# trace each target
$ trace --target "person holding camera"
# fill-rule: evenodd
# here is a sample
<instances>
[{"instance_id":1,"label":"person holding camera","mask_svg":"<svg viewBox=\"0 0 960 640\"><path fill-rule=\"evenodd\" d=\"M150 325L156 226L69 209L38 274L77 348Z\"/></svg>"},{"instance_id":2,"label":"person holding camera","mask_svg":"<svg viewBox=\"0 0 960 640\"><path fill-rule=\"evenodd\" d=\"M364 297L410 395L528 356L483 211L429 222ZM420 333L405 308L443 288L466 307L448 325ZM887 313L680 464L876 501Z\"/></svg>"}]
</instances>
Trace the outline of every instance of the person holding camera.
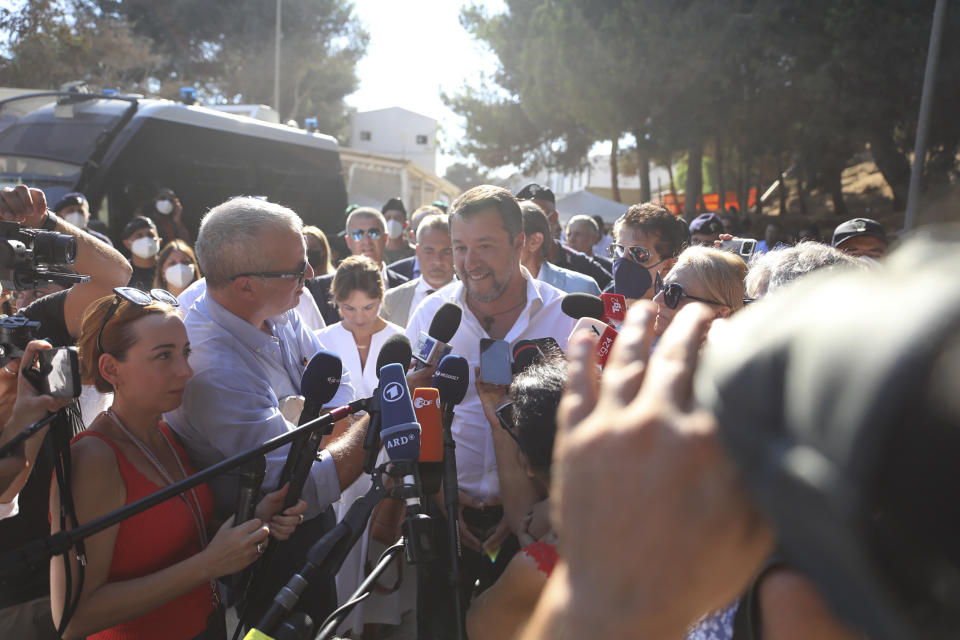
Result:
<instances>
[{"instance_id":1,"label":"person holding camera","mask_svg":"<svg viewBox=\"0 0 960 640\"><path fill-rule=\"evenodd\" d=\"M188 230L182 221L182 207L178 197L172 189L164 187L158 190L149 207L148 217L153 221L157 229L163 245L177 239L190 243L191 238Z\"/></svg>"},{"instance_id":2,"label":"person holding camera","mask_svg":"<svg viewBox=\"0 0 960 640\"><path fill-rule=\"evenodd\" d=\"M204 483L85 540L86 567L82 588L77 596L79 566L73 553L69 573L60 557L51 558L51 598L54 620L60 625L67 599L77 598L74 614L64 629L64 638L172 638L221 637L225 624L215 579L243 570L266 549L268 533L283 541L292 534L308 505L302 501L283 511L287 485L265 496L257 506L254 518L234 526L232 516L218 528L213 522L213 494ZM115 396L111 407L96 418L89 429L75 437L71 445L73 472L69 482L78 522L88 522L190 476L193 472L185 450L161 416L180 406L187 380L194 374L188 362L191 347L173 295L160 289L145 293L130 287L117 287L115 295L97 300L85 314L79 345L83 381ZM55 487L51 495L51 514L59 514L61 492ZM52 517L52 532L61 530L61 518Z\"/></svg>"},{"instance_id":3,"label":"person holding camera","mask_svg":"<svg viewBox=\"0 0 960 640\"><path fill-rule=\"evenodd\" d=\"M77 273L89 276L90 280L41 298L20 311L19 315L39 323L36 334L45 338L55 347L72 345L79 334L84 310L91 302L110 293L114 287L125 285L133 270L117 250L48 211L46 199L42 190L19 185L0 189L0 220L17 223L24 228L55 232L76 238L76 259L71 266ZM33 572L0 581L0 638L56 638L50 614L49 595L49 576L44 572ZM34 473L23 472L27 481L19 496L19 515L0 522L0 548L12 549L49 534L48 509L49 490L55 455L53 439L46 434L35 444L38 449ZM8 423L18 396L18 361L12 360L0 370L0 423ZM70 403L46 431L76 432L83 428L76 403ZM30 338L23 338L19 348L25 347ZM8 269L13 265L0 265Z\"/></svg>"}]
</instances>

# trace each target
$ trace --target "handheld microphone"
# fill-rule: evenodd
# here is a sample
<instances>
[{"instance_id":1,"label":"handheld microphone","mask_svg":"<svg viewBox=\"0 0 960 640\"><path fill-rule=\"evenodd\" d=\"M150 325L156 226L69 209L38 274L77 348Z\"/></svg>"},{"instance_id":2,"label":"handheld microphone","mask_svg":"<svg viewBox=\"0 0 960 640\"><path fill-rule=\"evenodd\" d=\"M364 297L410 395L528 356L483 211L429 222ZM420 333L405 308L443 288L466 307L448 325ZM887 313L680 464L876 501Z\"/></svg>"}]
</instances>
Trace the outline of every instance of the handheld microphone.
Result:
<instances>
[{"instance_id":1,"label":"handheld microphone","mask_svg":"<svg viewBox=\"0 0 960 640\"><path fill-rule=\"evenodd\" d=\"M605 311L604 302L598 297L590 294L577 292L565 295L561 302L561 310L570 317L576 319L587 317L591 318L602 319Z\"/></svg>"},{"instance_id":2,"label":"handheld microphone","mask_svg":"<svg viewBox=\"0 0 960 640\"><path fill-rule=\"evenodd\" d=\"M615 328L619 329L622 325L624 321L626 313L626 301L625 296L619 293L602 293L600 297L604 305L604 313L602 319Z\"/></svg>"},{"instance_id":3,"label":"handheld microphone","mask_svg":"<svg viewBox=\"0 0 960 640\"><path fill-rule=\"evenodd\" d=\"M419 459L421 427L416 421L416 417L406 381L406 371L402 365L394 363L381 368L380 387L382 422L381 436L388 456L392 462L409 461L414 462Z\"/></svg>"},{"instance_id":4,"label":"handheld microphone","mask_svg":"<svg viewBox=\"0 0 960 640\"><path fill-rule=\"evenodd\" d=\"M441 405L450 408L461 403L465 396L469 383L469 367L465 358L455 355L447 355L439 363L433 377L434 387L438 389Z\"/></svg>"},{"instance_id":5,"label":"handheld microphone","mask_svg":"<svg viewBox=\"0 0 960 640\"><path fill-rule=\"evenodd\" d=\"M462 308L454 302L445 302L434 315L428 333L420 332L417 342L412 352L418 362L417 369L429 366L436 366L441 359L451 351L451 347L447 343L452 339L459 327L462 317Z\"/></svg>"},{"instance_id":6,"label":"handheld microphone","mask_svg":"<svg viewBox=\"0 0 960 640\"><path fill-rule=\"evenodd\" d=\"M526 369L533 364L543 360L544 354L537 343L531 340L520 340L513 346L512 355L512 372L515 376Z\"/></svg>"},{"instance_id":7,"label":"handheld microphone","mask_svg":"<svg viewBox=\"0 0 960 640\"><path fill-rule=\"evenodd\" d=\"M425 495L436 493L440 490L442 475L443 453L442 422L439 395L439 391L434 388L418 388L414 390L413 403L417 421L421 428L419 467L421 485Z\"/></svg>"},{"instance_id":8,"label":"handheld microphone","mask_svg":"<svg viewBox=\"0 0 960 640\"><path fill-rule=\"evenodd\" d=\"M330 351L320 350L312 358L303 372L300 383L301 395L305 396L304 407L298 422L298 426L305 424L319 416L324 406L331 401L339 388L342 376L342 360Z\"/></svg>"},{"instance_id":9,"label":"handheld microphone","mask_svg":"<svg viewBox=\"0 0 960 640\"><path fill-rule=\"evenodd\" d=\"M259 499L259 494L265 473L265 456L259 456L246 463L238 469L239 486L235 513L234 526L252 519L256 505Z\"/></svg>"},{"instance_id":10,"label":"handheld microphone","mask_svg":"<svg viewBox=\"0 0 960 640\"><path fill-rule=\"evenodd\" d=\"M580 331L586 331L596 338L596 351L598 363L601 367L605 366L608 357L612 346L618 334L614 328L601 321L591 318L584 317L579 320L570 334L570 339Z\"/></svg>"},{"instance_id":11,"label":"handheld microphone","mask_svg":"<svg viewBox=\"0 0 960 640\"><path fill-rule=\"evenodd\" d=\"M378 442L381 426L381 415L380 386L378 385L373 394L367 410L370 420L364 443L365 454L364 465L364 470L367 474L373 471L379 450ZM412 354L410 342L404 334L395 334L387 339L381 349L377 359L376 370L379 378L384 367L390 364L399 364L405 369L410 365Z\"/></svg>"}]
</instances>

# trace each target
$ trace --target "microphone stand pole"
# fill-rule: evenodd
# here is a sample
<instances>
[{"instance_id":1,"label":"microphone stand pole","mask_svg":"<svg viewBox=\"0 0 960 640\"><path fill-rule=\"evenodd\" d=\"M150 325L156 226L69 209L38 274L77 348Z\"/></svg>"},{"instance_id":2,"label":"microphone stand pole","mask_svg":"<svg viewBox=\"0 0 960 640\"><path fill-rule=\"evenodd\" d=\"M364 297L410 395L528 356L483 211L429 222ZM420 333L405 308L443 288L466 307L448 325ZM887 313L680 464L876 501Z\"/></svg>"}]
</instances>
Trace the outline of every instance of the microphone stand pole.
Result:
<instances>
[{"instance_id":1,"label":"microphone stand pole","mask_svg":"<svg viewBox=\"0 0 960 640\"><path fill-rule=\"evenodd\" d=\"M52 556L64 554L81 540L97 533L228 471L232 470L255 458L289 443L303 433L318 429L363 409L368 399L361 399L344 406L336 408L297 429L271 439L259 446L215 464L181 481L175 483L123 507L70 530L61 531L45 538L28 543L19 548L0 554L0 575L7 575L25 567L39 571L47 571L46 563Z\"/></svg>"},{"instance_id":2,"label":"microphone stand pole","mask_svg":"<svg viewBox=\"0 0 960 640\"><path fill-rule=\"evenodd\" d=\"M459 560L462 556L461 537L459 525L459 491L454 438L452 432L454 413L453 405L444 402L442 406L443 460L443 472L444 500L447 513L448 537L450 557L449 585L453 589L455 613L457 624L457 638L461 640L465 638L463 607L461 600L460 585L461 579L459 565Z\"/></svg>"}]
</instances>

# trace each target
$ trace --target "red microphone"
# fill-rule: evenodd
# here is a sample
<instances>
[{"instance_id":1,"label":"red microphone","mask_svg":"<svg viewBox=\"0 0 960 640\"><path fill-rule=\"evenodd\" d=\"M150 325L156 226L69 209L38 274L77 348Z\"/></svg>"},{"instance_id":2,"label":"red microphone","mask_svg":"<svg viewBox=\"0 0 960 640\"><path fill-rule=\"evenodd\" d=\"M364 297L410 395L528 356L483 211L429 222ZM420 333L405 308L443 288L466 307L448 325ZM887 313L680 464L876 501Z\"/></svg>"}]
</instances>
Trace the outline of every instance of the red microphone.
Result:
<instances>
[{"instance_id":1,"label":"red microphone","mask_svg":"<svg viewBox=\"0 0 960 640\"><path fill-rule=\"evenodd\" d=\"M610 351L618 333L613 327L597 319L584 317L579 320L575 326L568 339L571 338L580 331L586 331L597 340L596 345L596 351L598 363L601 367L605 366Z\"/></svg>"},{"instance_id":2,"label":"red microphone","mask_svg":"<svg viewBox=\"0 0 960 640\"><path fill-rule=\"evenodd\" d=\"M602 293L600 297L603 303L604 309L603 320L618 330L622 325L626 314L626 300L624 295L612 293Z\"/></svg>"},{"instance_id":3,"label":"red microphone","mask_svg":"<svg viewBox=\"0 0 960 640\"><path fill-rule=\"evenodd\" d=\"M421 428L421 436L419 466L421 483L425 494L431 494L439 491L442 477L443 449L441 411L439 401L439 391L435 388L415 388L413 395L413 402L416 419Z\"/></svg>"}]
</instances>

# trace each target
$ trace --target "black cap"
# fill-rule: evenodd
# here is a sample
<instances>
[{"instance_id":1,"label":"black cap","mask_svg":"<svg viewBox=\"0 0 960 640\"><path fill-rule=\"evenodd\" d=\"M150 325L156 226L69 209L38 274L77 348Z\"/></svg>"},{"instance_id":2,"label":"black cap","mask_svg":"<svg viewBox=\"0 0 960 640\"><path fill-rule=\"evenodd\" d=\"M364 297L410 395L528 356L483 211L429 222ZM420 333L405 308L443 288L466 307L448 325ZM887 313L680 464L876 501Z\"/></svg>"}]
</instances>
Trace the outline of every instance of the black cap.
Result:
<instances>
[{"instance_id":1,"label":"black cap","mask_svg":"<svg viewBox=\"0 0 960 640\"><path fill-rule=\"evenodd\" d=\"M884 241L888 241L887 235L882 225L874 220L863 218L855 218L844 222L837 226L833 233L832 246L837 247L842 243L851 238L862 236L872 236L880 239Z\"/></svg>"},{"instance_id":2,"label":"black cap","mask_svg":"<svg viewBox=\"0 0 960 640\"><path fill-rule=\"evenodd\" d=\"M398 210L404 213L405 217L407 213L404 205L402 201L399 197L390 198L382 207L381 212L385 214L388 210Z\"/></svg>"},{"instance_id":3,"label":"black cap","mask_svg":"<svg viewBox=\"0 0 960 640\"><path fill-rule=\"evenodd\" d=\"M517 192L516 197L519 200L543 200L556 204L555 194L550 189L535 183L530 183Z\"/></svg>"},{"instance_id":4,"label":"black cap","mask_svg":"<svg viewBox=\"0 0 960 640\"><path fill-rule=\"evenodd\" d=\"M152 220L144 216L135 216L124 227L120 235L121 239L125 239L131 236L132 234L141 229L151 229L156 230L156 226Z\"/></svg>"},{"instance_id":5,"label":"black cap","mask_svg":"<svg viewBox=\"0 0 960 640\"><path fill-rule=\"evenodd\" d=\"M718 234L724 232L722 220L716 214L710 213L705 213L696 217L689 225L689 230L691 234L699 233L704 234Z\"/></svg>"},{"instance_id":6,"label":"black cap","mask_svg":"<svg viewBox=\"0 0 960 640\"><path fill-rule=\"evenodd\" d=\"M79 192L71 192L63 196L56 204L53 209L54 213L58 213L67 206L77 205L81 206L88 201L83 194Z\"/></svg>"}]
</instances>

